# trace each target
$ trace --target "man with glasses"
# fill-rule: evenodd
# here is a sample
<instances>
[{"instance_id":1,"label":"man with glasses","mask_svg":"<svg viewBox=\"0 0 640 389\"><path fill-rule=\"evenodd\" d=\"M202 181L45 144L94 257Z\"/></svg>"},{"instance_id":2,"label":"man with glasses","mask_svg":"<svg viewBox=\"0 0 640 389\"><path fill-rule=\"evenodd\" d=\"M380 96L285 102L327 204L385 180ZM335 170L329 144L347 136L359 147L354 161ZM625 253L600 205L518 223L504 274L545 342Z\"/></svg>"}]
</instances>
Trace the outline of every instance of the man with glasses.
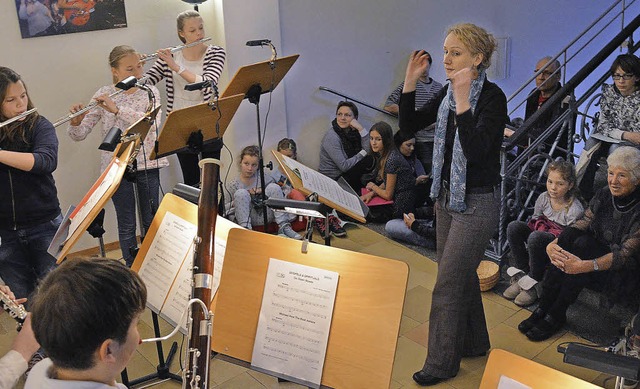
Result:
<instances>
[{"instance_id":1,"label":"man with glasses","mask_svg":"<svg viewBox=\"0 0 640 389\"><path fill-rule=\"evenodd\" d=\"M546 56L537 62L534 71L537 75L535 79L536 87L527 98L525 112L525 121L545 105L554 94L561 89L560 78L561 80L561 65L559 61L554 59L550 56ZM528 136L519 143L519 147L526 148L546 130L568 106L568 99L565 98L546 111L533 125L527 133ZM545 143L544 151L548 152L552 144L560 131L560 126L548 139ZM566 132L559 141L557 147L567 150L568 136ZM505 129L505 136L510 136L516 131L509 129Z\"/></svg>"}]
</instances>

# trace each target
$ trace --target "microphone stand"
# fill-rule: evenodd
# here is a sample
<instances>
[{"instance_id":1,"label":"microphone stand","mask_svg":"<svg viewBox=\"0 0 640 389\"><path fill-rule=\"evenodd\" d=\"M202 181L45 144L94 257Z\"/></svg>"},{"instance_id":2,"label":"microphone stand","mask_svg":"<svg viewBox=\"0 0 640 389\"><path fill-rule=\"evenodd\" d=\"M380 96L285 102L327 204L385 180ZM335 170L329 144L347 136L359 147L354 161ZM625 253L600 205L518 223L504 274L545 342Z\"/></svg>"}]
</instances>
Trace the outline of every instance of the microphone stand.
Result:
<instances>
[{"instance_id":1,"label":"microphone stand","mask_svg":"<svg viewBox=\"0 0 640 389\"><path fill-rule=\"evenodd\" d=\"M250 102L256 106L257 129L259 156L258 164L260 180L263 218L264 228L264 232L268 234L268 221L266 201L265 184L263 149L262 135L261 131L259 102L262 91L260 84L253 84L246 93L246 96ZM274 71L275 69L277 55L276 48L270 40L261 45L267 44L271 48L272 54L269 65L271 70ZM250 45L248 41L246 45ZM272 165L268 166L271 168ZM270 90L274 88L269 88Z\"/></svg>"}]
</instances>

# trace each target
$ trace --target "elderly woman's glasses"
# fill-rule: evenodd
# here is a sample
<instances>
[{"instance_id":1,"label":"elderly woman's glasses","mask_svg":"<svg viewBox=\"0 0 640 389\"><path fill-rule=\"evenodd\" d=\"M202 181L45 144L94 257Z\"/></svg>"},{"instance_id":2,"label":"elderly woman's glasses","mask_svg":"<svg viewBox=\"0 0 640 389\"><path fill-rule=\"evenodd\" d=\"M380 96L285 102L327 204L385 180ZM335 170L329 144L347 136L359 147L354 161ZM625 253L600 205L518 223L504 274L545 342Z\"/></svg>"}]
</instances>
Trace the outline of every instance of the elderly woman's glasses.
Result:
<instances>
[{"instance_id":1,"label":"elderly woman's glasses","mask_svg":"<svg viewBox=\"0 0 640 389\"><path fill-rule=\"evenodd\" d=\"M625 80L629 80L633 78L634 76L634 74L626 73L624 74L613 74L612 77L613 80L618 80L622 79Z\"/></svg>"}]
</instances>

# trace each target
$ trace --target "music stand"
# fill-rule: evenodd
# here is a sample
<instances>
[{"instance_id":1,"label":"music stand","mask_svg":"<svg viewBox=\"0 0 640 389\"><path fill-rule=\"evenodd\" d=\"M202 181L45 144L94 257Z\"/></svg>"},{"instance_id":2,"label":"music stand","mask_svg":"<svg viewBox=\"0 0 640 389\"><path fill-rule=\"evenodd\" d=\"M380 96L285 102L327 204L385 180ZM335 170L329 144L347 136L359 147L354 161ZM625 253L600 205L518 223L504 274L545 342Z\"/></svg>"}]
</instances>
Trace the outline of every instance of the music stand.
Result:
<instances>
[{"instance_id":1,"label":"music stand","mask_svg":"<svg viewBox=\"0 0 640 389\"><path fill-rule=\"evenodd\" d=\"M49 253L57 259L57 264L61 263L83 233L89 226L118 188L128 165L135 156L141 144L155 120L160 107L156 107L131 125L124 132L121 138L122 140L113 152L113 157L108 167L102 174L74 209L70 210L59 227L48 249ZM108 188L97 199L92 196L108 178L112 180ZM72 231L68 231L74 217L82 217L81 221L74 225L78 226ZM117 171L114 177L108 177L107 172L111 166Z\"/></svg>"},{"instance_id":2,"label":"music stand","mask_svg":"<svg viewBox=\"0 0 640 389\"><path fill-rule=\"evenodd\" d=\"M226 89L222 94L222 98L234 95L241 94L256 106L257 130L259 154L259 171L261 183L263 218L266 233L268 223L266 206L264 203L266 199L265 188L264 166L262 138L260 122L260 116L259 103L261 94L272 92L284 77L300 55L296 54L287 57L266 61L244 66L238 69Z\"/></svg>"},{"instance_id":3,"label":"music stand","mask_svg":"<svg viewBox=\"0 0 640 389\"><path fill-rule=\"evenodd\" d=\"M233 229L229 231L220 284L216 298L212 348L220 358L250 368L269 261L272 258L337 272L340 276L321 383L323 387L344 388L389 388L390 383L407 283L408 267L404 262L322 245L310 245L307 254L301 254L299 241L248 230Z\"/></svg>"},{"instance_id":4,"label":"music stand","mask_svg":"<svg viewBox=\"0 0 640 389\"><path fill-rule=\"evenodd\" d=\"M203 144L208 144L222 137L231 120L244 97L243 93L225 97L217 100L173 111L169 114L158 136L156 149L152 153L150 159L155 159L183 151L189 150L189 140L192 133L202 132L203 138Z\"/></svg>"}]
</instances>

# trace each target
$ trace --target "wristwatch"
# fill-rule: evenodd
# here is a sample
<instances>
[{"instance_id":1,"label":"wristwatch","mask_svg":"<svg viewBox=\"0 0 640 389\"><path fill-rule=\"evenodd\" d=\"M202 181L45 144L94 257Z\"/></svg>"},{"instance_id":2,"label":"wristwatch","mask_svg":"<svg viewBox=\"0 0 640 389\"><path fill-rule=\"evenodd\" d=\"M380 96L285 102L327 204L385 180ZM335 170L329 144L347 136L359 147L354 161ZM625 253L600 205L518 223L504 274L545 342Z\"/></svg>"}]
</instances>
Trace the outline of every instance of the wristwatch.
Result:
<instances>
[{"instance_id":1,"label":"wristwatch","mask_svg":"<svg viewBox=\"0 0 640 389\"><path fill-rule=\"evenodd\" d=\"M598 271L599 269L599 265L598 267L597 261L595 258L593 261L593 267L594 271Z\"/></svg>"}]
</instances>

